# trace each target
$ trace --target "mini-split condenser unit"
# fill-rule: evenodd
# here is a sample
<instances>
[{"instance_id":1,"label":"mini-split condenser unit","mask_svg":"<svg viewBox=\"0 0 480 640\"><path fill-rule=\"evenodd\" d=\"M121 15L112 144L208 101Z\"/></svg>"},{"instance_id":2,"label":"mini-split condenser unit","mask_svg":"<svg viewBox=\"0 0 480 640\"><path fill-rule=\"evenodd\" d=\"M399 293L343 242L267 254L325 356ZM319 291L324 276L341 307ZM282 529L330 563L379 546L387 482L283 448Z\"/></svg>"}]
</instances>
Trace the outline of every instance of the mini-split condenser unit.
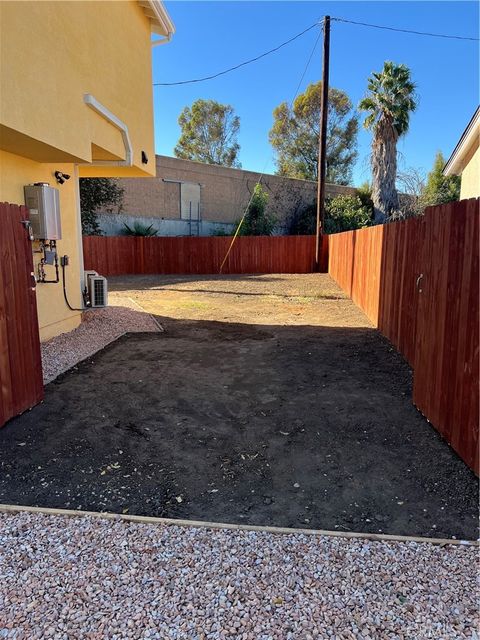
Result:
<instances>
[{"instance_id":1,"label":"mini-split condenser unit","mask_svg":"<svg viewBox=\"0 0 480 640\"><path fill-rule=\"evenodd\" d=\"M108 303L108 292L107 279L99 274L95 271L85 271L85 282L90 302L90 306L93 308L98 307L105 307Z\"/></svg>"}]
</instances>

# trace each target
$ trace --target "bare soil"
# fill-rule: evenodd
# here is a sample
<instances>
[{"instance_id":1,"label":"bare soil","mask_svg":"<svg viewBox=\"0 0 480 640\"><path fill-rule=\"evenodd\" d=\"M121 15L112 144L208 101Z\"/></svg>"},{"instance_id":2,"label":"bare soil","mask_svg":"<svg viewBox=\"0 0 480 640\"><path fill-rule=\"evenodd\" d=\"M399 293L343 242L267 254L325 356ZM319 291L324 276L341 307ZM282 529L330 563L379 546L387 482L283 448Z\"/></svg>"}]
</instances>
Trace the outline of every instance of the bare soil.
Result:
<instances>
[{"instance_id":1,"label":"bare soil","mask_svg":"<svg viewBox=\"0 0 480 640\"><path fill-rule=\"evenodd\" d=\"M166 331L158 334L129 334L77 366L47 386L45 402L8 423L0 433L0 502L240 523L446 537L477 538L478 486L474 475L411 404L411 369L327 275L212 277L135 277L110 279L110 289L117 303L129 297L157 318Z\"/></svg>"}]
</instances>

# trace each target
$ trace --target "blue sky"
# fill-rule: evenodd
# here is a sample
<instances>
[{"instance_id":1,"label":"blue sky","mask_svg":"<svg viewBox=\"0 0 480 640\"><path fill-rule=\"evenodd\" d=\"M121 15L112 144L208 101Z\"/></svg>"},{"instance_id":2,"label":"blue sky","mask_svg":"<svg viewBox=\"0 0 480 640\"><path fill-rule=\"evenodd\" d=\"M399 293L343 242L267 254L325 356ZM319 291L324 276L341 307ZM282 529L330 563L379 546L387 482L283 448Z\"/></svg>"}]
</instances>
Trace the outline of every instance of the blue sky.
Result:
<instances>
[{"instance_id":1,"label":"blue sky","mask_svg":"<svg viewBox=\"0 0 480 640\"><path fill-rule=\"evenodd\" d=\"M153 48L153 81L171 82L199 77L217 72L271 49L327 15L401 28L475 37L479 35L479 6L477 2L340 2L242 2L198 2L166 1L166 6L176 26L176 32L171 43ZM330 84L347 92L355 106L364 95L368 76L373 70L380 70L387 59L410 66L419 96L419 109L412 115L410 131L399 143L402 166L428 171L438 149L448 157L479 102L479 42L451 40L385 31L332 21ZM179 136L178 116L183 108L199 98L212 99L231 104L241 119L240 139L240 158L243 168L274 173L275 167L273 151L268 141L268 132L272 125L272 110L281 102L292 98L318 34L314 29L286 47L256 63L214 80L178 87L154 87L156 153L171 155ZM361 127L358 140L359 155L354 172L354 184L359 184L369 178L368 158L371 135ZM321 41L319 43L302 84L301 90L321 77Z\"/></svg>"}]
</instances>

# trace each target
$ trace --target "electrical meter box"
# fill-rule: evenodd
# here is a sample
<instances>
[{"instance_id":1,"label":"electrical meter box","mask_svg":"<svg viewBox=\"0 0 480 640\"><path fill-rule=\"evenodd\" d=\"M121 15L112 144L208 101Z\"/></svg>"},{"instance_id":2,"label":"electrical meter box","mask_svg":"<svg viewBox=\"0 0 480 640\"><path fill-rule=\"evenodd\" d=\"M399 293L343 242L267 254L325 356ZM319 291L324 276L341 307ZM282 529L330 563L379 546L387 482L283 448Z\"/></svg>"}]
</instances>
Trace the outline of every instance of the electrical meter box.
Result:
<instances>
[{"instance_id":1,"label":"electrical meter box","mask_svg":"<svg viewBox=\"0 0 480 640\"><path fill-rule=\"evenodd\" d=\"M61 228L59 198L59 193L57 189L52 187L45 183L37 183L32 185L27 185L24 187L25 203L29 210L30 214L30 221L34 239L39 240L57 240L61 239Z\"/></svg>"}]
</instances>

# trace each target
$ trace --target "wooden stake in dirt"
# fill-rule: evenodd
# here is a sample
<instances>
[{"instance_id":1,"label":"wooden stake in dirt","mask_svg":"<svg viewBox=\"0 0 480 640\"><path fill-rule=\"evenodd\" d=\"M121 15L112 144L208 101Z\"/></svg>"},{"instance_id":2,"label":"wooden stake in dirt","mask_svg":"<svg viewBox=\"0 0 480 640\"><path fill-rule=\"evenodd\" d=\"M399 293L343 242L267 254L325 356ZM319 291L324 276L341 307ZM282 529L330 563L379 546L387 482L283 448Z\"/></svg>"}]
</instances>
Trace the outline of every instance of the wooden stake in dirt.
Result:
<instances>
[{"instance_id":1,"label":"wooden stake in dirt","mask_svg":"<svg viewBox=\"0 0 480 640\"><path fill-rule=\"evenodd\" d=\"M315 260L316 270L318 271L320 267L321 251L321 236L324 226L325 181L326 169L326 141L327 123L328 105L329 71L330 33L330 16L324 16L323 25L323 53L322 76L321 113L320 122L319 145L318 168L317 209L316 236L316 247Z\"/></svg>"}]
</instances>

